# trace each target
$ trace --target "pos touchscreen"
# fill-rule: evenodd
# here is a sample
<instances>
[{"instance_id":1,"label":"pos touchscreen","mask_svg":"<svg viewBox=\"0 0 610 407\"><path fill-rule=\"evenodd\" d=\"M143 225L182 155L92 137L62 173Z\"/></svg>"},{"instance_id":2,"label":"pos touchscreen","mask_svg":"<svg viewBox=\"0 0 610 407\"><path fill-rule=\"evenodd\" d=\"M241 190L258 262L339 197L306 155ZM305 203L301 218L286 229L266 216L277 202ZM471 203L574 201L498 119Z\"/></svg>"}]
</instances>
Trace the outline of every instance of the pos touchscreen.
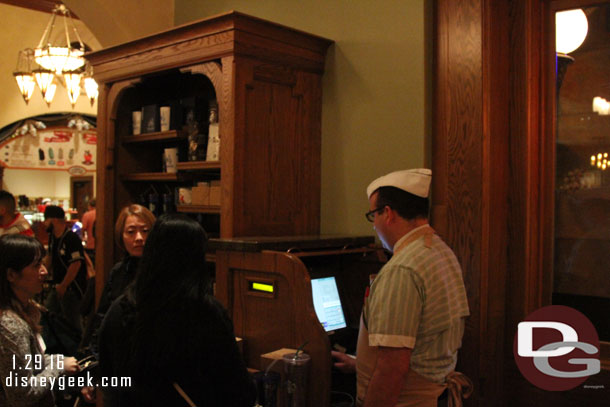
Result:
<instances>
[{"instance_id":1,"label":"pos touchscreen","mask_svg":"<svg viewBox=\"0 0 610 407\"><path fill-rule=\"evenodd\" d=\"M318 318L320 322L323 326L326 332L328 332L343 328L347 326L335 278L335 276L313 279L311 281L314 307Z\"/></svg>"}]
</instances>

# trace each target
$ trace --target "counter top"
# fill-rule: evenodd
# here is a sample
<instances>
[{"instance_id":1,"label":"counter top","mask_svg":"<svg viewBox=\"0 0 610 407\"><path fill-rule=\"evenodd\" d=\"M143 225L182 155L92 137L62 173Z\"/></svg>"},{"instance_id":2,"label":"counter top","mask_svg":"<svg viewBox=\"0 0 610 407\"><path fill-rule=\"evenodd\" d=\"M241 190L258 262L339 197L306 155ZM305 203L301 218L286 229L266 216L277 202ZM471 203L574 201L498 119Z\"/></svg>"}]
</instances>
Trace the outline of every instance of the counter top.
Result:
<instances>
[{"instance_id":1,"label":"counter top","mask_svg":"<svg viewBox=\"0 0 610 407\"><path fill-rule=\"evenodd\" d=\"M215 238L208 240L208 247L210 251L226 250L227 251L235 251L258 252L264 250L284 251L297 252L318 249L325 249L350 247L350 248L367 246L375 243L374 236L321 235L320 235L306 235L302 236L277 236L271 237L267 236L239 237L223 239Z\"/></svg>"}]
</instances>

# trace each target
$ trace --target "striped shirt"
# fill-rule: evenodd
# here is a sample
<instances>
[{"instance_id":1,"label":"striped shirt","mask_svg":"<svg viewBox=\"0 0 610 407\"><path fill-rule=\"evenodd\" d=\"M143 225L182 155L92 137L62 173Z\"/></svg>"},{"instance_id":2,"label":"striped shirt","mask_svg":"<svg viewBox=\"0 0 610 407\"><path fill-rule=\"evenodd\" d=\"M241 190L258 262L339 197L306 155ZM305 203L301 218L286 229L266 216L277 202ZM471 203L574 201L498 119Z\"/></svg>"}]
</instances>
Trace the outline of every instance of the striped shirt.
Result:
<instances>
[{"instance_id":1,"label":"striped shirt","mask_svg":"<svg viewBox=\"0 0 610 407\"><path fill-rule=\"evenodd\" d=\"M34 236L34 233L28 221L24 217L21 213L16 213L14 219L8 223L4 225L0 225L0 236L7 234L20 234L28 236Z\"/></svg>"},{"instance_id":2,"label":"striped shirt","mask_svg":"<svg viewBox=\"0 0 610 407\"><path fill-rule=\"evenodd\" d=\"M469 313L467 299L460 266L452 250L437 236L428 224L415 229L404 236L395 244L393 258L383 267L371 286L369 296L366 300L363 311L363 318L369 334L369 346L404 347L412 349L410 369L430 380L439 383L443 383L447 374L454 370L457 360L457 351L461 345L464 328L465 318Z\"/></svg>"}]
</instances>

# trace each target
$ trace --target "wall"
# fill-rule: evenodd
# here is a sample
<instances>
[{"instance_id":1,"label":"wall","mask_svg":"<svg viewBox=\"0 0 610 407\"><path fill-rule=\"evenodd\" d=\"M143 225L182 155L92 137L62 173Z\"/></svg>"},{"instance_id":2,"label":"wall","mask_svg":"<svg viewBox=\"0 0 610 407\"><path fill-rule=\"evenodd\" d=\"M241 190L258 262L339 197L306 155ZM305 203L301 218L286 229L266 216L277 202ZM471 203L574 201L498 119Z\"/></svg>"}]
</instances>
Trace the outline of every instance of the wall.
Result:
<instances>
[{"instance_id":1,"label":"wall","mask_svg":"<svg viewBox=\"0 0 610 407\"><path fill-rule=\"evenodd\" d=\"M103 46L107 47L125 42L171 28L173 24L174 16L173 10L174 6L174 0L148 0L144 1L124 0L64 0L63 3L79 17L95 35Z\"/></svg>"},{"instance_id":2,"label":"wall","mask_svg":"<svg viewBox=\"0 0 610 407\"><path fill-rule=\"evenodd\" d=\"M66 171L49 171L35 170L13 169L5 169L4 173L2 189L8 190L15 196L22 195L26 195L31 198L42 197L69 199L70 195L70 174Z\"/></svg>"},{"instance_id":3,"label":"wall","mask_svg":"<svg viewBox=\"0 0 610 407\"><path fill-rule=\"evenodd\" d=\"M323 81L321 233L375 234L363 215L368 209L365 190L369 182L385 173L400 169L423 166L425 162L427 123L427 50L425 34L428 2L424 0L384 0L375 2L362 0L269 0L265 1L237 0L217 0L211 3L192 0L175 0L175 23L178 25L230 10L235 10L279 23L334 40L335 44L329 49Z\"/></svg>"}]
</instances>

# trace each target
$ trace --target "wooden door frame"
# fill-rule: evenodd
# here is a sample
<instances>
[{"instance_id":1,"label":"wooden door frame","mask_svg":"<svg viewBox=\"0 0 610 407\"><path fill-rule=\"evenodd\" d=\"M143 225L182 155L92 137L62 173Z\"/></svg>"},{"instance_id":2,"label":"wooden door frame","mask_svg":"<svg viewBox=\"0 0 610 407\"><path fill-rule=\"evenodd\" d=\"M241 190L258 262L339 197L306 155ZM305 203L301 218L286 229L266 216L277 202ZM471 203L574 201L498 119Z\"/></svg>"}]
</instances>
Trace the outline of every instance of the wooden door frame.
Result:
<instances>
[{"instance_id":1,"label":"wooden door frame","mask_svg":"<svg viewBox=\"0 0 610 407\"><path fill-rule=\"evenodd\" d=\"M70 177L70 203L71 207L76 208L75 195L74 193L75 189L75 185L73 185L77 182L85 182L90 181L92 185L92 193L94 197L95 195L96 187L94 181L94 176L92 175L90 176L76 176Z\"/></svg>"}]
</instances>

